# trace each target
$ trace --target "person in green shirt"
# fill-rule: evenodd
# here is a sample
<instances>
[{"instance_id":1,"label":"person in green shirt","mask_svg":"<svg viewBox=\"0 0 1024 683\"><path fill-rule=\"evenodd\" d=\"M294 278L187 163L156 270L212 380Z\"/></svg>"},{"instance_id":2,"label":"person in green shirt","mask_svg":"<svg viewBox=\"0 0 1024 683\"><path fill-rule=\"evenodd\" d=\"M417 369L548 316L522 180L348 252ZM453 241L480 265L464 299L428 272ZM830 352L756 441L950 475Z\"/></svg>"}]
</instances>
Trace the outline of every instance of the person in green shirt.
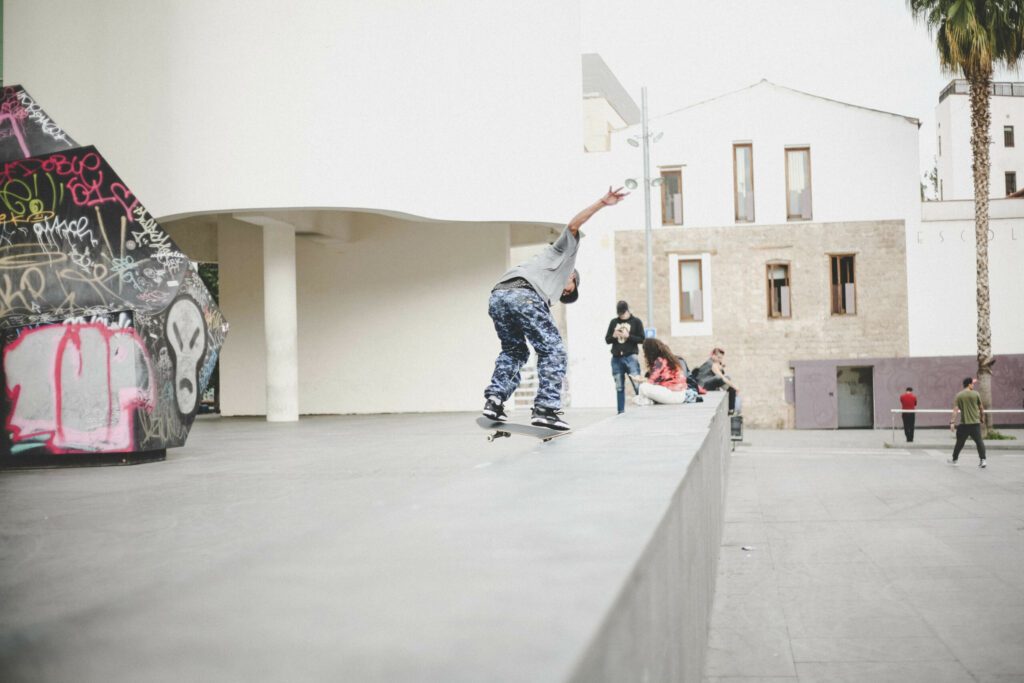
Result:
<instances>
[{"instance_id":1,"label":"person in green shirt","mask_svg":"<svg viewBox=\"0 0 1024 683\"><path fill-rule=\"evenodd\" d=\"M956 431L956 441L953 453L948 462L954 465L958 464L958 456L968 437L972 439L978 449L980 468L986 468L986 456L985 447L982 439L981 422L984 417L984 409L978 392L974 390L976 379L969 377L963 380L963 390L955 396L950 425L950 429ZM957 413L961 416L960 425L956 424Z\"/></svg>"}]
</instances>

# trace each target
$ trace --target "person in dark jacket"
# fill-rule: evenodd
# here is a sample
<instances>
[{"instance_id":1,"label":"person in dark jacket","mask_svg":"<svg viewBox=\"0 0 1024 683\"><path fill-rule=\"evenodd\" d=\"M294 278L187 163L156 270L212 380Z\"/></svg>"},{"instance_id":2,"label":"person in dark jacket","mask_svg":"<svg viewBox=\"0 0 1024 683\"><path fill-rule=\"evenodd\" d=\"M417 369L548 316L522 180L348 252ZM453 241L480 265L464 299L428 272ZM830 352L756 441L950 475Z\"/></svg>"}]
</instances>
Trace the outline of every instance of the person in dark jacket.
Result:
<instances>
[{"instance_id":1,"label":"person in dark jacket","mask_svg":"<svg viewBox=\"0 0 1024 683\"><path fill-rule=\"evenodd\" d=\"M610 321L605 338L606 343L611 345L611 370L615 383L617 398L617 412L621 414L625 409L625 375L640 375L638 356L638 345L644 341L644 329L642 321L631 313L626 301L622 300L617 303L617 316Z\"/></svg>"},{"instance_id":2,"label":"person in dark jacket","mask_svg":"<svg viewBox=\"0 0 1024 683\"><path fill-rule=\"evenodd\" d=\"M692 371L691 376L695 379L699 386L707 391L720 390L724 388L728 391L728 401L730 414L736 410L737 396L739 392L735 385L725 373L725 350L716 346L712 351L707 361Z\"/></svg>"}]
</instances>

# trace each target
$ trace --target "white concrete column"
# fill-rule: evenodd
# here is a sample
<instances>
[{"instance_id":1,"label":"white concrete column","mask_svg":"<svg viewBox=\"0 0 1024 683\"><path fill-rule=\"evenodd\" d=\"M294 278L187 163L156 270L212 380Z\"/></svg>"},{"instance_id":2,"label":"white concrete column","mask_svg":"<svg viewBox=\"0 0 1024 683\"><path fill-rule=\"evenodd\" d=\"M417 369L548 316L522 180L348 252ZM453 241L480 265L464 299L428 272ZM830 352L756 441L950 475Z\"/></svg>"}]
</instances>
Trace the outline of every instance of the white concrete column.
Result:
<instances>
[{"instance_id":1,"label":"white concrete column","mask_svg":"<svg viewBox=\"0 0 1024 683\"><path fill-rule=\"evenodd\" d=\"M297 421L299 412L298 401L297 297L296 288L295 229L290 224L263 225L264 310L266 349L266 400L268 421Z\"/></svg>"},{"instance_id":2,"label":"white concrete column","mask_svg":"<svg viewBox=\"0 0 1024 683\"><path fill-rule=\"evenodd\" d=\"M236 218L261 227L263 239L264 328L266 351L266 416L268 421L275 422L297 421L299 415L298 390L297 307L296 280L295 227L288 223L271 217L234 214Z\"/></svg>"}]
</instances>

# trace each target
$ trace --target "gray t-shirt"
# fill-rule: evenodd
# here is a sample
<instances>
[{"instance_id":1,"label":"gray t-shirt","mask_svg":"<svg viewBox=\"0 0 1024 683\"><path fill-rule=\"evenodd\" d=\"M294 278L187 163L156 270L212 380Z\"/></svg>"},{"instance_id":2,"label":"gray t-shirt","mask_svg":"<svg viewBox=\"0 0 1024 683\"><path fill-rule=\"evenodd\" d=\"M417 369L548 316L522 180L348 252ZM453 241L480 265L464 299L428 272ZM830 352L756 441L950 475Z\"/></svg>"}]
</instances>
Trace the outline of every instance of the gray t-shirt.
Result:
<instances>
[{"instance_id":1,"label":"gray t-shirt","mask_svg":"<svg viewBox=\"0 0 1024 683\"><path fill-rule=\"evenodd\" d=\"M502 275L498 283L517 277L527 280L533 288L550 302L559 298L573 272L580 239L584 236L581 230L575 238L566 226L557 240L528 261L512 268Z\"/></svg>"}]
</instances>

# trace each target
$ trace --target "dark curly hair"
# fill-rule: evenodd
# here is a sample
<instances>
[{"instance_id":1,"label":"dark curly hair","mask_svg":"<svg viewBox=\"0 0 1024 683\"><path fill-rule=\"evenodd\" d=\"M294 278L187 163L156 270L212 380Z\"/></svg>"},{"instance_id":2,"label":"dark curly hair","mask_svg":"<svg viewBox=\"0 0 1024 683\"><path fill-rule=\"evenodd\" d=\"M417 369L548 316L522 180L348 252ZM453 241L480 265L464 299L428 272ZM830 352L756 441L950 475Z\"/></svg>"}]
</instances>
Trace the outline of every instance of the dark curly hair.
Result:
<instances>
[{"instance_id":1,"label":"dark curly hair","mask_svg":"<svg viewBox=\"0 0 1024 683\"><path fill-rule=\"evenodd\" d=\"M681 367L677 358L670 348L663 342L655 338L649 338L644 340L643 345L645 360L649 369L653 367L654 363L657 358L663 358L670 368L679 371Z\"/></svg>"}]
</instances>

